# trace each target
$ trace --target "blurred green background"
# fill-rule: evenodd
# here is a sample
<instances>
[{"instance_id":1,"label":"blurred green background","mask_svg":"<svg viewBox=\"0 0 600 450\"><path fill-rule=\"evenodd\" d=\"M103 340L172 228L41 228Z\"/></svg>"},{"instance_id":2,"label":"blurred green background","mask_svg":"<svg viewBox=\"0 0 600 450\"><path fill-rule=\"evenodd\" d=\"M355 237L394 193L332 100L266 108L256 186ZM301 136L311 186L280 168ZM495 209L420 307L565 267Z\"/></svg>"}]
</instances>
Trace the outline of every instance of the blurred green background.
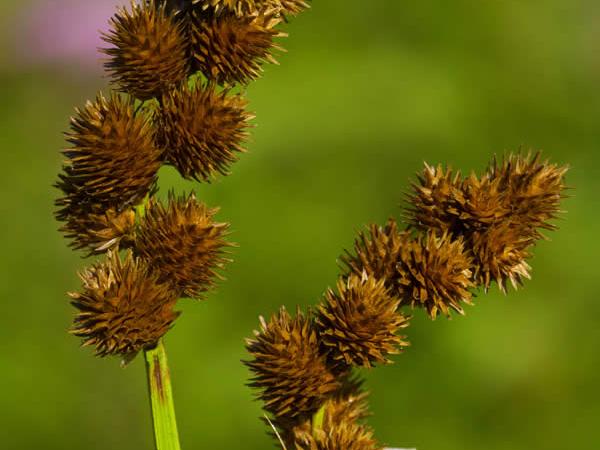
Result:
<instances>
[{"instance_id":1,"label":"blurred green background","mask_svg":"<svg viewBox=\"0 0 600 450\"><path fill-rule=\"evenodd\" d=\"M590 0L404 1L327 0L314 2L312 9L287 25L286 53L247 92L257 117L249 152L233 167L233 174L208 186L181 182L172 168L161 171L161 191L195 189L201 199L222 208L218 218L232 222L233 238L239 245L225 281L205 302L181 301L182 316L166 338L183 449L276 449L259 418L261 410L247 386L243 340L257 327L259 314L270 315L280 306L313 305L337 277L336 260L364 225L398 215L403 193L423 162L446 163L465 172L482 169L493 154L520 148L542 149L552 161L571 165L567 183L573 187L558 231L535 249L533 278L520 292L481 294L465 316L431 322L418 310L407 333L413 345L391 365L365 373L377 438L389 445L435 450L596 449L600 444L597 427L600 416L600 286L598 273L600 101L600 2ZM35 58L39 46L27 41L19 22L41 5L61 8L61 1L0 2L0 166L0 249L0 297L3 303L0 324L0 449L152 449L151 426L142 359L121 370L117 359L98 359L66 332L74 315L64 291L79 289L76 272L89 263L68 249L53 218L54 182L61 165L62 135L72 111L108 82L99 71L74 60ZM62 26L47 18L45 27Z\"/></svg>"}]
</instances>

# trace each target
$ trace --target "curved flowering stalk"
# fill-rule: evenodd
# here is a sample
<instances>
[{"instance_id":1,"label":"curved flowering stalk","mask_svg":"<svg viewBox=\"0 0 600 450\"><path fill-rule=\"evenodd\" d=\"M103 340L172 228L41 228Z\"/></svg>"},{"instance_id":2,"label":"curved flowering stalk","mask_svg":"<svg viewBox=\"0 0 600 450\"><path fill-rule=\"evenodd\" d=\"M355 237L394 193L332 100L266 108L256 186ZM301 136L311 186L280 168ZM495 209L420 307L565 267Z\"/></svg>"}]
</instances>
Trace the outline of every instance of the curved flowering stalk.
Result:
<instances>
[{"instance_id":1,"label":"curved flowering stalk","mask_svg":"<svg viewBox=\"0 0 600 450\"><path fill-rule=\"evenodd\" d=\"M105 67L114 89L108 96L101 93L76 112L66 135L69 147L63 151L65 161L56 186L61 192L55 215L73 248L106 257L81 273L82 291L69 294L77 311L71 332L100 356L118 356L125 364L142 351L145 355L157 450L179 450L179 445L167 359L162 340L180 314L175 309L178 299L185 297L201 299L215 286L229 260L227 256L229 223L215 220L218 210L198 201L192 193L180 196L170 193L165 203L156 199L158 171L163 164L173 165L183 177L206 182L225 174L243 151L253 113L246 111L247 101L240 95L231 93L231 87L257 79L265 62L275 62L272 51L280 49L275 40L285 34L276 28L286 16L296 14L308 6L303 1L257 0L144 0L119 9L110 21L111 30L102 37L107 42Z\"/></svg>"},{"instance_id":2,"label":"curved flowering stalk","mask_svg":"<svg viewBox=\"0 0 600 450\"><path fill-rule=\"evenodd\" d=\"M410 321L402 309L423 309L433 319L442 314L449 317L452 312L464 314L464 305L470 304L475 290L482 287L486 292L494 281L504 293L509 281L516 289L529 275L530 266L527 261L536 242L543 237L539 229L555 229L549 221L557 216L565 187L564 176L567 169L542 160L540 153L510 154L501 162L494 160L484 174L465 177L448 169L426 165L408 197L410 205L405 212L407 224L402 231L393 218L385 226L371 225L357 236L353 249L342 256L342 270L335 290L329 289L314 313L293 317L281 312L268 322L261 318L262 327L246 345L252 359L246 363L255 375L251 386L259 389L258 397L265 402L265 410L273 415L272 423L285 448L299 450L374 450L383 448L373 438L372 431L363 422L367 410L365 396L352 373L354 367L370 367L390 363L389 355L398 354L409 343L399 333ZM320 361L318 378L304 377L305 365L316 367L315 361ZM299 319L312 333L293 333ZM324 381L332 377L340 384L334 389Z\"/></svg>"}]
</instances>

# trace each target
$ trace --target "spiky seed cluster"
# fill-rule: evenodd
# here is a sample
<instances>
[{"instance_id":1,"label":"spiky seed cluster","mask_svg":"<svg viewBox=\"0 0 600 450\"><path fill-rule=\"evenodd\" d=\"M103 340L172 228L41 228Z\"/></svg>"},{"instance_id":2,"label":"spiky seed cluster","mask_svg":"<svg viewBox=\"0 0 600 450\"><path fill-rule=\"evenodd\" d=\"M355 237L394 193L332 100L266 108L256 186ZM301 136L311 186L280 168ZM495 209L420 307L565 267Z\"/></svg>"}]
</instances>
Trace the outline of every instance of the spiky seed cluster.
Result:
<instances>
[{"instance_id":1,"label":"spiky seed cluster","mask_svg":"<svg viewBox=\"0 0 600 450\"><path fill-rule=\"evenodd\" d=\"M273 0L273 5L281 14L294 16L309 8L310 6L306 1L302 0Z\"/></svg>"},{"instance_id":2,"label":"spiky seed cluster","mask_svg":"<svg viewBox=\"0 0 600 450\"><path fill-rule=\"evenodd\" d=\"M261 14L241 18L231 14L212 14L208 16L203 12L192 14L192 21L191 34L193 45L194 68L199 70L209 79L221 84L247 83L259 77L264 62L278 63L271 54L272 50L281 48L275 45L273 38L284 35L274 28L281 20L272 13Z\"/></svg>"},{"instance_id":3,"label":"spiky seed cluster","mask_svg":"<svg viewBox=\"0 0 600 450\"><path fill-rule=\"evenodd\" d=\"M218 173L226 175L230 164L237 160L237 153L245 151L242 145L248 135L246 130L253 116L245 111L247 101L238 95L230 95L225 91L217 92L212 84L201 87L191 88L183 86L166 94L163 98L163 105L156 115L157 143L163 148L166 161L174 166L186 178L209 181Z\"/></svg>"},{"instance_id":4,"label":"spiky seed cluster","mask_svg":"<svg viewBox=\"0 0 600 450\"><path fill-rule=\"evenodd\" d=\"M289 442L290 448L302 450L378 450L382 448L373 437L373 430L362 422L368 414L367 393L356 390L335 395L323 404L324 413L322 427L314 429L309 419L293 428Z\"/></svg>"},{"instance_id":5,"label":"spiky seed cluster","mask_svg":"<svg viewBox=\"0 0 600 450\"><path fill-rule=\"evenodd\" d=\"M387 356L400 353L401 347L409 345L397 333L400 329L408 326L408 319L397 311L400 300L390 295L383 281L365 275L362 277L352 274L347 278L338 280L337 292L330 289L326 292L324 303L320 305L317 320L320 330L320 336L323 343L328 349L333 359L347 365L370 367L376 364L383 364L391 362Z\"/></svg>"},{"instance_id":6,"label":"spiky seed cluster","mask_svg":"<svg viewBox=\"0 0 600 450\"><path fill-rule=\"evenodd\" d=\"M55 202L60 209L55 214L60 221L68 221L72 226L67 226L69 234L78 230L74 223L88 220L88 214L101 214L111 209L119 211L142 200L154 184L161 164L161 153L154 143L154 132L148 120L143 116L134 112L132 102L114 94L108 100L100 93L94 102L88 102L83 109L77 111L77 116L71 119L71 130L66 136L72 147L62 152L67 157L56 185L65 195Z\"/></svg>"},{"instance_id":7,"label":"spiky seed cluster","mask_svg":"<svg viewBox=\"0 0 600 450\"><path fill-rule=\"evenodd\" d=\"M414 192L410 197L409 220L411 225L421 230L434 229L464 238L466 247L473 255L473 274L477 283L488 289L493 280L504 292L508 280L515 287L522 283L522 278L529 278L529 266L525 260L531 255L529 250L542 235L538 229L555 229L548 221L557 217L564 187L564 176L568 167L560 167L541 160L540 152L526 155L512 154L499 163L496 159L481 177L472 174L464 179L440 166L434 169L428 165L413 188Z\"/></svg>"},{"instance_id":8,"label":"spiky seed cluster","mask_svg":"<svg viewBox=\"0 0 600 450\"><path fill-rule=\"evenodd\" d=\"M402 304L424 307L433 319L441 312L449 317L451 309L462 314L462 302L469 303L472 296L470 289L474 287L471 271L472 261L470 257L465 251L462 238L454 239L448 234L439 235L431 231L418 236L402 249L397 269L397 283L399 287Z\"/></svg>"},{"instance_id":9,"label":"spiky seed cluster","mask_svg":"<svg viewBox=\"0 0 600 450\"><path fill-rule=\"evenodd\" d=\"M187 43L182 24L175 21L166 12L165 8L152 1L139 4L132 3L132 11L122 8L111 20L112 30L102 38L113 47L102 50L110 57L105 66L119 88L141 100L145 100L155 97L186 80L189 73L189 65L187 57Z\"/></svg>"},{"instance_id":10,"label":"spiky seed cluster","mask_svg":"<svg viewBox=\"0 0 600 450\"><path fill-rule=\"evenodd\" d=\"M283 308L267 322L261 317L261 330L255 332L255 338L247 340L246 347L253 359L244 363L255 373L249 385L260 390L259 398L264 402L265 409L278 418L292 419L316 412L326 397L341 386L328 366L325 355L321 354L317 332L312 319L298 311L294 318Z\"/></svg>"},{"instance_id":11,"label":"spiky seed cluster","mask_svg":"<svg viewBox=\"0 0 600 450\"><path fill-rule=\"evenodd\" d=\"M129 208L120 212L114 209L110 209L105 211L84 210L70 215L65 223L60 230L65 233L66 238L74 240L69 244L76 249L87 249L92 253L100 253L114 247L118 246L122 249L131 246L135 227L135 214L133 210Z\"/></svg>"},{"instance_id":12,"label":"spiky seed cluster","mask_svg":"<svg viewBox=\"0 0 600 450\"><path fill-rule=\"evenodd\" d=\"M166 207L159 201L151 200L138 227L135 244L135 252L161 274L161 280L170 283L175 291L186 297L199 298L214 285L215 279L220 278L219 272L229 260L223 256L224 247L231 246L225 239L229 225L212 220L218 209L211 209L199 202L191 195L177 198L170 194Z\"/></svg>"},{"instance_id":13,"label":"spiky seed cluster","mask_svg":"<svg viewBox=\"0 0 600 450\"><path fill-rule=\"evenodd\" d=\"M274 0L192 0L192 3L202 10L212 9L215 13L230 12L234 13L239 17L251 16L256 14L260 11L267 9Z\"/></svg>"},{"instance_id":14,"label":"spiky seed cluster","mask_svg":"<svg viewBox=\"0 0 600 450\"><path fill-rule=\"evenodd\" d=\"M79 311L71 331L75 335L83 338L84 345L94 346L98 356L115 355L131 355L154 345L170 328L179 314L172 310L177 297L168 284L159 281L158 274L150 270L142 260L133 257L130 251L122 261L117 252L110 251L105 262L94 265L81 274L83 285L82 292L69 294L72 299L72 303Z\"/></svg>"},{"instance_id":15,"label":"spiky seed cluster","mask_svg":"<svg viewBox=\"0 0 600 450\"><path fill-rule=\"evenodd\" d=\"M372 224L366 232L360 232L354 244L354 254L348 251L341 258L345 271L361 276L364 271L371 277L378 279L385 280L388 287L393 289L397 271L397 264L403 247L407 245L411 238L410 233L405 231L400 232L395 220L389 219L385 227Z\"/></svg>"}]
</instances>

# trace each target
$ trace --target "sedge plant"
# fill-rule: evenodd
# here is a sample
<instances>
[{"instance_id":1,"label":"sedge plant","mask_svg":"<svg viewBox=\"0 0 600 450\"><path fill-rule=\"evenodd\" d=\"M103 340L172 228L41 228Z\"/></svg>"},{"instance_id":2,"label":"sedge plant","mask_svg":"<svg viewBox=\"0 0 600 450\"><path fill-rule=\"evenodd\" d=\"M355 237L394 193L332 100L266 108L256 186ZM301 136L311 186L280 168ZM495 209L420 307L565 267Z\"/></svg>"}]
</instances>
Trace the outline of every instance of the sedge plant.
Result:
<instances>
[{"instance_id":1,"label":"sedge plant","mask_svg":"<svg viewBox=\"0 0 600 450\"><path fill-rule=\"evenodd\" d=\"M142 0L118 9L110 21L110 31L102 37L107 42L105 68L112 81L112 93L99 93L75 113L66 136L69 145L63 152L65 159L56 187L61 191L55 215L71 247L97 259L81 273L82 289L69 294L76 313L71 331L86 346L93 347L97 356L116 356L126 363L140 353L144 354L157 450L176 450L180 448L170 378L163 338L180 315L175 308L180 298L204 299L221 275L229 259L228 223L216 219L218 208L206 206L192 193L169 193L166 202L156 197L158 171L162 165L171 165L185 178L207 183L219 176L227 175L244 148L253 115L247 111L247 102L239 90L260 76L264 63L276 62L272 53L281 49L277 39L284 36L279 25L309 6L302 0Z\"/></svg>"}]
</instances>

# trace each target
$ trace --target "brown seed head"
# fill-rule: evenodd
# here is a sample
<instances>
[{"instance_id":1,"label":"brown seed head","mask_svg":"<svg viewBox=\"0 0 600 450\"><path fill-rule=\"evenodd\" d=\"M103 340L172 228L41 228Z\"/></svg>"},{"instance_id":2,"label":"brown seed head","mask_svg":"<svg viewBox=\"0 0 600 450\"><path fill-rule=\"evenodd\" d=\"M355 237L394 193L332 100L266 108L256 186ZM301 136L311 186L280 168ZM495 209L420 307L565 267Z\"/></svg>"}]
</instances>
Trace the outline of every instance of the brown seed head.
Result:
<instances>
[{"instance_id":1,"label":"brown seed head","mask_svg":"<svg viewBox=\"0 0 600 450\"><path fill-rule=\"evenodd\" d=\"M204 292L213 287L215 279L221 278L218 272L229 260L223 256L223 248L231 245L225 239L229 224L213 222L213 217L219 209L211 209L196 200L193 194L178 198L170 194L166 208L160 201L151 200L146 209L146 213L139 223L135 244L135 252L161 274L161 280L171 283L173 289L181 295L194 298L201 298Z\"/></svg>"},{"instance_id":2,"label":"brown seed head","mask_svg":"<svg viewBox=\"0 0 600 450\"><path fill-rule=\"evenodd\" d=\"M294 427L291 433L287 433L289 447L298 450L378 450L382 448L374 439L372 429L363 423L364 418L368 416L367 393L356 390L341 392L325 402L323 421L321 428L314 428L310 419Z\"/></svg>"},{"instance_id":3,"label":"brown seed head","mask_svg":"<svg viewBox=\"0 0 600 450\"><path fill-rule=\"evenodd\" d=\"M164 150L165 160L176 167L183 177L209 181L218 173L228 175L228 166L237 160L236 153L245 151L242 145L248 135L246 131L249 121L253 116L244 110L248 102L239 95L228 95L226 91L217 92L213 86L209 85L204 87L189 88L185 85L163 96L163 106L156 114L157 142Z\"/></svg>"},{"instance_id":4,"label":"brown seed head","mask_svg":"<svg viewBox=\"0 0 600 450\"><path fill-rule=\"evenodd\" d=\"M352 273L361 276L365 271L369 277L384 280L388 288L394 288L397 272L397 265L402 248L407 245L411 238L409 233L398 231L398 226L395 220L389 219L385 227L371 224L367 232L360 232L354 244L354 254L348 251L340 258L346 274Z\"/></svg>"},{"instance_id":5,"label":"brown seed head","mask_svg":"<svg viewBox=\"0 0 600 450\"><path fill-rule=\"evenodd\" d=\"M177 297L168 285L160 282L157 274L151 271L142 260L134 258L129 251L124 260L120 259L117 251L109 251L106 261L96 264L82 273L83 288L81 293L69 293L73 306L79 310L71 332L75 335L83 338L83 344L95 346L97 356L114 355L131 355L156 344L161 337L169 330L179 313L172 311Z\"/></svg>"},{"instance_id":6,"label":"brown seed head","mask_svg":"<svg viewBox=\"0 0 600 450\"><path fill-rule=\"evenodd\" d=\"M122 90L142 100L153 98L186 80L189 70L187 51L187 43L182 24L175 21L167 15L164 7L156 5L154 1L137 4L132 2L131 12L122 7L111 20L112 29L109 34L104 35L103 39L113 46L102 51L110 57L105 66L108 72L113 76L116 83Z\"/></svg>"},{"instance_id":7,"label":"brown seed head","mask_svg":"<svg viewBox=\"0 0 600 450\"><path fill-rule=\"evenodd\" d=\"M230 12L234 13L239 17L246 17L258 14L260 12L269 9L274 0L191 0L192 2L198 10L209 10L215 13L225 13Z\"/></svg>"},{"instance_id":8,"label":"brown seed head","mask_svg":"<svg viewBox=\"0 0 600 450\"><path fill-rule=\"evenodd\" d=\"M363 277L353 274L345 279L338 280L337 293L330 289L326 293L324 303L319 306L318 323L322 342L328 348L333 359L348 365L371 367L378 363L383 364L392 362L386 356L400 353L401 347L409 345L397 333L400 329L408 326L408 319L397 311L400 301L390 295L383 281L368 277L365 272Z\"/></svg>"},{"instance_id":9,"label":"brown seed head","mask_svg":"<svg viewBox=\"0 0 600 450\"><path fill-rule=\"evenodd\" d=\"M275 49L282 49L274 44L273 38L284 35L274 28L280 21L273 13L242 17L238 17L233 14L207 14L202 12L192 14L191 34L193 45L194 68L200 70L208 79L220 84L225 84L229 85L237 83L245 84L259 77L262 70L262 64L266 62L277 63L271 53Z\"/></svg>"},{"instance_id":10,"label":"brown seed head","mask_svg":"<svg viewBox=\"0 0 600 450\"><path fill-rule=\"evenodd\" d=\"M268 323L261 317L261 330L255 332L255 339L248 339L246 347L253 359L244 363L255 373L249 385L260 390L259 398L264 402L264 408L278 418L292 419L314 413L328 396L341 386L327 365L326 356L321 353L317 332L311 318L306 316L299 311L293 319L283 307L279 313L273 316Z\"/></svg>"},{"instance_id":11,"label":"brown seed head","mask_svg":"<svg viewBox=\"0 0 600 450\"><path fill-rule=\"evenodd\" d=\"M103 252L111 248L118 246L122 249L130 247L132 243L133 239L135 224L135 213L130 207L120 212L110 209L105 211L99 210L97 211L84 209L79 211L75 210L71 210L66 222L60 229L68 239L74 240L69 245L76 249L82 249L87 248L90 252L90 254Z\"/></svg>"},{"instance_id":12,"label":"brown seed head","mask_svg":"<svg viewBox=\"0 0 600 450\"><path fill-rule=\"evenodd\" d=\"M59 221L66 221L73 215L80 217L82 213L95 213L112 209L120 211L141 201L154 185L161 162L161 153L154 143L154 133L150 123L144 116L134 112L132 102L115 94L109 100L99 94L94 102L88 102L84 108L77 111L77 116L71 119L71 130L67 135L67 139L73 147L63 151L66 158L57 186L66 195L55 202L61 208L56 214Z\"/></svg>"},{"instance_id":13,"label":"brown seed head","mask_svg":"<svg viewBox=\"0 0 600 450\"><path fill-rule=\"evenodd\" d=\"M531 256L529 250L534 245L536 238L535 232L524 224L505 221L494 225L484 230L473 232L470 238L470 244L474 258L473 276L476 282L488 290L492 281L496 282L502 292L506 292L506 282L510 281L515 289L522 284L523 278L530 279L530 267L526 261Z\"/></svg>"},{"instance_id":14,"label":"brown seed head","mask_svg":"<svg viewBox=\"0 0 600 450\"><path fill-rule=\"evenodd\" d=\"M441 312L448 317L451 309L463 315L462 302L469 303L472 295L469 289L474 287L471 270L472 264L472 259L465 250L462 238L454 239L448 234L438 235L434 232L427 232L427 235L420 235L401 248L401 252L397 268L397 279L396 284L399 290L398 295L402 300L401 304L424 307L433 319Z\"/></svg>"}]
</instances>

